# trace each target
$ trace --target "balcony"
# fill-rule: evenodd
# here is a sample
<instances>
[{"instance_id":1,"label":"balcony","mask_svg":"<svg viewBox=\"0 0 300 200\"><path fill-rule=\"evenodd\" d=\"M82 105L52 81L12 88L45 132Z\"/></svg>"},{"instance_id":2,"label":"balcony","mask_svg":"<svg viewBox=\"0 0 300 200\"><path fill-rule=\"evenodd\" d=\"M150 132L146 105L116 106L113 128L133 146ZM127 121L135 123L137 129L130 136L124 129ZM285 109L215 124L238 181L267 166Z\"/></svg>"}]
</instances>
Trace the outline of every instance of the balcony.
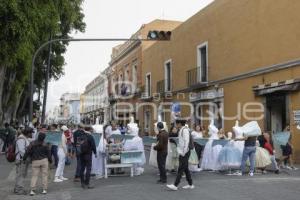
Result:
<instances>
[{"instance_id":1,"label":"balcony","mask_svg":"<svg viewBox=\"0 0 300 200\"><path fill-rule=\"evenodd\" d=\"M157 93L163 94L165 91L165 80L161 80L157 82Z\"/></svg>"},{"instance_id":2,"label":"balcony","mask_svg":"<svg viewBox=\"0 0 300 200\"><path fill-rule=\"evenodd\" d=\"M200 69L202 68L200 67L196 67L196 68L189 70L186 73L187 79L187 86L190 87L195 87L205 85L207 84L207 70Z\"/></svg>"}]
</instances>

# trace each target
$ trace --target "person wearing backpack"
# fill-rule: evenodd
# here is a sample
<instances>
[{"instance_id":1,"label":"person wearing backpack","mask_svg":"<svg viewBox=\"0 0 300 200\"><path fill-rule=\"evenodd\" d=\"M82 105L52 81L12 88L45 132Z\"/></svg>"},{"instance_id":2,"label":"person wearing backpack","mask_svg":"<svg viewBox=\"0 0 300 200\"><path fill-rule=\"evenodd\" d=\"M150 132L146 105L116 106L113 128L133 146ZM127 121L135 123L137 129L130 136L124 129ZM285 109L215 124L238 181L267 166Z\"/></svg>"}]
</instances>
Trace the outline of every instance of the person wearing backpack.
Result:
<instances>
[{"instance_id":1,"label":"person wearing backpack","mask_svg":"<svg viewBox=\"0 0 300 200\"><path fill-rule=\"evenodd\" d=\"M32 135L33 131L33 129L29 128L24 129L22 132L18 137L16 141L15 151L16 157L16 176L15 180L14 193L18 195L25 195L26 193L26 191L24 185L24 179L26 178L28 170L29 162L28 160L24 161L23 160L24 155L26 151L26 150L30 143L30 139Z\"/></svg>"},{"instance_id":2,"label":"person wearing backpack","mask_svg":"<svg viewBox=\"0 0 300 200\"><path fill-rule=\"evenodd\" d=\"M93 189L94 187L90 185L90 181L92 162L92 154L93 152L95 156L97 159L97 155L95 142L93 137L91 134L93 129L89 126L86 126L85 129L85 133L79 138L80 148L80 157L81 167L80 171L81 185L83 189ZM85 171L85 175L84 173Z\"/></svg>"},{"instance_id":3,"label":"person wearing backpack","mask_svg":"<svg viewBox=\"0 0 300 200\"><path fill-rule=\"evenodd\" d=\"M82 136L82 135L86 134L84 132L84 124L80 123L78 126L77 130L74 132L73 136L74 142L73 144L75 149L76 157L77 162L75 175L74 180L74 182L79 182L80 180L80 171L81 167L80 150L80 141L79 141Z\"/></svg>"},{"instance_id":4,"label":"person wearing backpack","mask_svg":"<svg viewBox=\"0 0 300 200\"><path fill-rule=\"evenodd\" d=\"M176 179L174 184L168 185L166 186L171 190L176 191L178 190L178 186L181 180L183 173L185 173L188 184L188 185L183 187L183 189L194 189L194 187L189 168L189 162L190 152L194 147L193 140L190 133L189 129L185 126L186 122L186 120L182 119L177 119L176 121L176 125L179 130L178 136L178 140L177 151L179 155L179 165Z\"/></svg>"}]
</instances>

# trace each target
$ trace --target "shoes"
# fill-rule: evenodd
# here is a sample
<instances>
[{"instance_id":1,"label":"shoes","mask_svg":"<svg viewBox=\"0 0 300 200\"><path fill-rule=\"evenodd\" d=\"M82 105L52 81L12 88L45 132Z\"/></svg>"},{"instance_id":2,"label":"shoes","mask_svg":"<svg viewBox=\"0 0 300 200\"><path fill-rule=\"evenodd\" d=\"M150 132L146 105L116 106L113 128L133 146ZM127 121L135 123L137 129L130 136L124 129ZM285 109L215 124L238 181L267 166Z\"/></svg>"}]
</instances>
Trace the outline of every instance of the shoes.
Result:
<instances>
[{"instance_id":1,"label":"shoes","mask_svg":"<svg viewBox=\"0 0 300 200\"><path fill-rule=\"evenodd\" d=\"M57 176L54 180L55 183L63 182L63 180L58 178Z\"/></svg>"},{"instance_id":2,"label":"shoes","mask_svg":"<svg viewBox=\"0 0 300 200\"><path fill-rule=\"evenodd\" d=\"M171 185L167 185L168 188L173 191L177 191L178 189L179 188L174 185L172 183Z\"/></svg>"},{"instance_id":3,"label":"shoes","mask_svg":"<svg viewBox=\"0 0 300 200\"><path fill-rule=\"evenodd\" d=\"M81 184L81 186L84 190L85 189L87 188L85 184Z\"/></svg>"},{"instance_id":4,"label":"shoes","mask_svg":"<svg viewBox=\"0 0 300 200\"><path fill-rule=\"evenodd\" d=\"M293 166L291 166L291 169L296 170L297 170L299 169Z\"/></svg>"},{"instance_id":5,"label":"shoes","mask_svg":"<svg viewBox=\"0 0 300 200\"><path fill-rule=\"evenodd\" d=\"M279 169L275 170L275 174L279 174L281 172L278 170Z\"/></svg>"},{"instance_id":6,"label":"shoes","mask_svg":"<svg viewBox=\"0 0 300 200\"><path fill-rule=\"evenodd\" d=\"M255 175L253 174L255 173L251 172L250 171L249 176L253 177Z\"/></svg>"},{"instance_id":7,"label":"shoes","mask_svg":"<svg viewBox=\"0 0 300 200\"><path fill-rule=\"evenodd\" d=\"M33 191L35 190L31 190L30 192L30 196L33 196L37 194Z\"/></svg>"},{"instance_id":8,"label":"shoes","mask_svg":"<svg viewBox=\"0 0 300 200\"><path fill-rule=\"evenodd\" d=\"M80 182L81 181L80 178L74 178L74 180L72 181L76 182Z\"/></svg>"},{"instance_id":9,"label":"shoes","mask_svg":"<svg viewBox=\"0 0 300 200\"><path fill-rule=\"evenodd\" d=\"M66 178L62 176L58 178L64 181L68 180L68 178Z\"/></svg>"},{"instance_id":10,"label":"shoes","mask_svg":"<svg viewBox=\"0 0 300 200\"><path fill-rule=\"evenodd\" d=\"M182 187L184 189L194 189L196 187L193 185L187 185Z\"/></svg>"},{"instance_id":11,"label":"shoes","mask_svg":"<svg viewBox=\"0 0 300 200\"><path fill-rule=\"evenodd\" d=\"M42 194L46 195L47 194L47 190L43 190L42 193Z\"/></svg>"},{"instance_id":12,"label":"shoes","mask_svg":"<svg viewBox=\"0 0 300 200\"><path fill-rule=\"evenodd\" d=\"M264 170L263 169L262 174L267 174L267 172L268 171Z\"/></svg>"},{"instance_id":13,"label":"shoes","mask_svg":"<svg viewBox=\"0 0 300 200\"><path fill-rule=\"evenodd\" d=\"M15 188L14 193L16 195L27 195L27 192L24 190L16 190Z\"/></svg>"},{"instance_id":14,"label":"shoes","mask_svg":"<svg viewBox=\"0 0 300 200\"><path fill-rule=\"evenodd\" d=\"M94 189L94 186L88 185L87 184L87 189Z\"/></svg>"},{"instance_id":15,"label":"shoes","mask_svg":"<svg viewBox=\"0 0 300 200\"><path fill-rule=\"evenodd\" d=\"M292 170L292 167L286 166L286 169L291 170Z\"/></svg>"}]
</instances>

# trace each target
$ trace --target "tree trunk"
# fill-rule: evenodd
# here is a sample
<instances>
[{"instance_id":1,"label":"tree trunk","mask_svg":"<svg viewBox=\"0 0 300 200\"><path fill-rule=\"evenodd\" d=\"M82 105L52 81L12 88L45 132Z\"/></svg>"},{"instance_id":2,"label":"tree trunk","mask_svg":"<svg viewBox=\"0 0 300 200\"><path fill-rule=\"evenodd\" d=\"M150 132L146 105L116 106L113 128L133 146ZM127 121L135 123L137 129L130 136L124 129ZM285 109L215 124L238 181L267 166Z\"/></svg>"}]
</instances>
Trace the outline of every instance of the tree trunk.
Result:
<instances>
[{"instance_id":1,"label":"tree trunk","mask_svg":"<svg viewBox=\"0 0 300 200\"><path fill-rule=\"evenodd\" d=\"M4 121L3 120L3 100L2 102L3 97L4 85L5 80L6 68L5 66L0 66L0 127L2 126Z\"/></svg>"}]
</instances>

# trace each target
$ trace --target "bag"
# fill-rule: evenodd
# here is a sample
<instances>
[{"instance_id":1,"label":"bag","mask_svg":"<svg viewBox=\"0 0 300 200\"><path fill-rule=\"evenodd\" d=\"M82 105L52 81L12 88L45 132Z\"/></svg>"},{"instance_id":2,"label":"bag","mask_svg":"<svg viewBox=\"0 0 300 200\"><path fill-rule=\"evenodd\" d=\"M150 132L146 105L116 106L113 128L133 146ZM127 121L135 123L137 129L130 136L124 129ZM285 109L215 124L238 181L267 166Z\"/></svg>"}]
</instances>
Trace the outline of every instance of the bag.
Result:
<instances>
[{"instance_id":1,"label":"bag","mask_svg":"<svg viewBox=\"0 0 300 200\"><path fill-rule=\"evenodd\" d=\"M88 140L88 136L85 134L81 136L78 139L77 153L80 155L83 154L87 154L91 152L91 148Z\"/></svg>"},{"instance_id":2,"label":"bag","mask_svg":"<svg viewBox=\"0 0 300 200\"><path fill-rule=\"evenodd\" d=\"M16 142L12 143L14 144L9 144L6 152L6 158L8 162L15 162L16 158L16 154L15 152L16 146Z\"/></svg>"},{"instance_id":3,"label":"bag","mask_svg":"<svg viewBox=\"0 0 300 200\"><path fill-rule=\"evenodd\" d=\"M193 150L195 148L194 144L194 140L192 136L191 131L187 128L185 129L188 129L189 133L189 150Z\"/></svg>"}]
</instances>

